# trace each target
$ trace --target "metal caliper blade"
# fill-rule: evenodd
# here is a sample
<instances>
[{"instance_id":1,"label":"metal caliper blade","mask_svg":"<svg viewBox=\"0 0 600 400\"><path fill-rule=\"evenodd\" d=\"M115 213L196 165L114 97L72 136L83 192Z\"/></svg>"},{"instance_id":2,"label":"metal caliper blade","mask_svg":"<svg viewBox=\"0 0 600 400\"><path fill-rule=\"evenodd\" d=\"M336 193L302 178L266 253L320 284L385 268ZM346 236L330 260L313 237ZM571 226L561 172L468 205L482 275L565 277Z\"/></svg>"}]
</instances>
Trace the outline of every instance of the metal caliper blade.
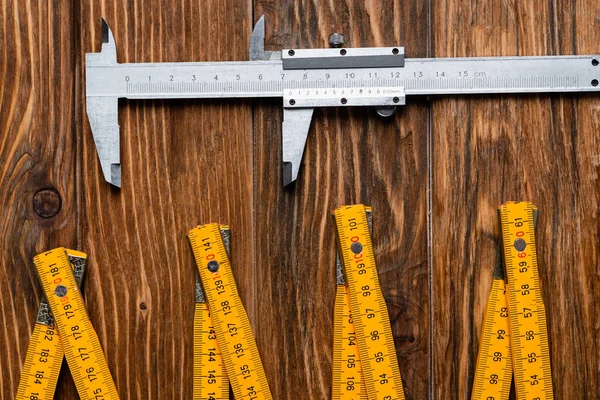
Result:
<instances>
[{"instance_id":1,"label":"metal caliper blade","mask_svg":"<svg viewBox=\"0 0 600 400\"><path fill-rule=\"evenodd\" d=\"M257 22L253 30L251 37L250 45L249 58L251 61L258 60L265 60L269 59L271 52L265 52L264 45L265 35L265 31L264 14Z\"/></svg>"},{"instance_id":2,"label":"metal caliper blade","mask_svg":"<svg viewBox=\"0 0 600 400\"><path fill-rule=\"evenodd\" d=\"M265 60L276 61L277 63L281 63L281 52L271 51L265 51L264 40L265 42L265 25L264 14L257 22L253 30L251 37L250 45L249 58L252 61L260 61L258 60L267 61Z\"/></svg>"},{"instance_id":3,"label":"metal caliper blade","mask_svg":"<svg viewBox=\"0 0 600 400\"><path fill-rule=\"evenodd\" d=\"M294 109L284 108L283 116L282 131L283 171L283 183L285 187L295 181L296 181L300 167L312 118L314 108Z\"/></svg>"},{"instance_id":4,"label":"metal caliper blade","mask_svg":"<svg viewBox=\"0 0 600 400\"><path fill-rule=\"evenodd\" d=\"M114 96L87 97L86 109L104 177L106 181L117 187L121 187L120 139L118 120L118 98ZM116 48L114 37L105 20L102 18L102 45L100 53L86 53L86 68L101 66L111 66L117 64L116 53ZM92 81L86 78L86 92L90 93Z\"/></svg>"}]
</instances>

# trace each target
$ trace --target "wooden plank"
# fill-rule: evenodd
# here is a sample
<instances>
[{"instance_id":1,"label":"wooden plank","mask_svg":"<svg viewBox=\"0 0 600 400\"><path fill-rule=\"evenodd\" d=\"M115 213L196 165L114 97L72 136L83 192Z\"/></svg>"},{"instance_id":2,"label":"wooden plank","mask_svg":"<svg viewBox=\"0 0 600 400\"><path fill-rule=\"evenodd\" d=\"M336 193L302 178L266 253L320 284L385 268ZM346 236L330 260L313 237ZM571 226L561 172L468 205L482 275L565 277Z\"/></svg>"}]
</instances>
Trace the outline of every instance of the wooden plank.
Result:
<instances>
[{"instance_id":1,"label":"wooden plank","mask_svg":"<svg viewBox=\"0 0 600 400\"><path fill-rule=\"evenodd\" d=\"M293 188L283 188L281 174L281 102L263 101L256 107L254 168L255 252L257 278L258 342L267 361L265 367L275 399L326 399L331 397L333 314L335 282L335 231L330 212L342 205L362 202L374 206L374 243L382 287L390 312L400 368L408 398L426 398L428 394L429 303L427 249L427 104L414 102L388 121L380 119L372 109L316 109L298 181ZM266 50L294 47L326 48L329 32L344 32L347 46L405 45L410 56L426 56L427 23L414 25L414 21L427 21L427 3L415 1L396 2L294 1L264 1L255 2L255 19L266 14Z\"/></svg>"},{"instance_id":2,"label":"wooden plank","mask_svg":"<svg viewBox=\"0 0 600 400\"><path fill-rule=\"evenodd\" d=\"M281 106L279 100L256 102L254 119L250 102L150 101L122 102L120 112L124 189L114 191L103 180L84 109L84 52L100 50L100 16L105 16L116 35L119 61L246 60L252 21L267 14L267 48L325 47L330 31L342 31L351 46L404 44L408 57L428 56L428 2L261 1L205 1L119 2L97 0L76 5L6 1L0 3L0 179L1 241L0 280L7 285L0 298L4 334L0 340L0 398L14 398L41 291L31 261L33 254L58 245L75 246L90 254L87 303L122 398L190 398L192 387L193 262L185 235L190 226L214 220L231 224L237 281L251 320L275 398L330 398L335 243L330 211L343 204L362 202L374 206L374 239L383 290L390 310L407 398L469 398L483 314L500 243L495 208L502 200L528 198L540 207L539 236L540 271L547 308L556 398L593 398L599 390L600 319L598 266L599 140L600 115L596 96L536 96L445 99L433 102L433 158L427 147L429 104L409 99L409 106L389 121L381 121L372 110L316 110L298 185L290 189L281 188ZM539 3L491 2L466 5L452 0L432 1L433 56L564 54L597 52L599 11L592 0ZM69 372L63 367L56 398L77 399ZM432 265L427 262L427 192L432 189ZM428 187L428 167L434 182Z\"/></svg>"},{"instance_id":3,"label":"wooden plank","mask_svg":"<svg viewBox=\"0 0 600 400\"><path fill-rule=\"evenodd\" d=\"M103 344L121 399L188 399L192 397L192 374L194 295L194 262L186 236L189 229L198 224L216 221L232 226L232 260L242 297L254 324L254 295L252 229L252 122L250 104L237 101L187 101L123 101L120 108L121 146L123 189L115 190L103 180L89 124L84 123L81 213L86 224L80 232L83 250L88 251L92 261L87 288L89 312ZM105 17L115 36L119 62L247 60L251 26L251 8L249 3L234 1L171 1L151 2L136 0L124 3L109 1L81 2L82 26L82 52L100 51L100 16Z\"/></svg>"},{"instance_id":4,"label":"wooden plank","mask_svg":"<svg viewBox=\"0 0 600 400\"><path fill-rule=\"evenodd\" d=\"M432 232L433 252L432 279L433 285L433 397L441 399L462 399L470 397L483 315L491 284L491 277L501 244L496 213L496 206L506 200L529 199L541 210L538 225L538 252L543 295L547 308L555 398L571 398L575 392L579 398L594 398L598 391L598 306L596 301L600 287L597 277L598 253L594 250L600 238L597 215L600 188L597 184L599 110L594 96L550 95L446 99L435 101L433 108L433 228ZM451 0L437 0L432 3L433 39L433 55L437 57L459 56L569 54L597 52L598 34L597 30L598 6L593 1L521 2L482 2L466 6Z\"/></svg>"},{"instance_id":5,"label":"wooden plank","mask_svg":"<svg viewBox=\"0 0 600 400\"><path fill-rule=\"evenodd\" d=\"M3 1L0 5L0 188L0 239L0 281L4 287L0 294L0 311L2 331L0 342L0 398L14 398L37 312L42 292L32 259L39 252L57 246L75 246L75 229L77 218L74 188L75 172L75 137L78 124L74 85L77 73L75 48L71 39L78 25L72 23L74 15L72 8L68 4L41 2Z\"/></svg>"}]
</instances>

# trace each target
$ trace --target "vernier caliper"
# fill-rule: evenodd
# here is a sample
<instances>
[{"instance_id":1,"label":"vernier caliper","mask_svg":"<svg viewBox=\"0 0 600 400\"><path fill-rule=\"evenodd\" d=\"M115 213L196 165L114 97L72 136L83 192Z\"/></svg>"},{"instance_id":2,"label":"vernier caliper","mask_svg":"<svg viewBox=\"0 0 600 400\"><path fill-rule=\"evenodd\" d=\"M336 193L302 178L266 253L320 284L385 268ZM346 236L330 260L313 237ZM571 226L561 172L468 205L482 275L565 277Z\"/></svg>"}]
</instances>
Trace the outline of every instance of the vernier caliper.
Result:
<instances>
[{"instance_id":1,"label":"vernier caliper","mask_svg":"<svg viewBox=\"0 0 600 400\"><path fill-rule=\"evenodd\" d=\"M113 185L121 187L120 138L118 120L118 99L231 98L279 97L283 99L282 149L283 157L283 184L288 185L297 179L314 107L374 106L382 117L392 115L396 106L405 105L406 95L445 95L574 92L600 92L600 56L493 57L483 58L405 58L403 47L343 48L343 36L335 34L330 35L330 49L286 49L279 51L264 51L264 17L260 17L253 31L250 44L250 62L117 63L114 37L106 22L102 22L102 52L86 54L86 108L105 179Z\"/></svg>"}]
</instances>

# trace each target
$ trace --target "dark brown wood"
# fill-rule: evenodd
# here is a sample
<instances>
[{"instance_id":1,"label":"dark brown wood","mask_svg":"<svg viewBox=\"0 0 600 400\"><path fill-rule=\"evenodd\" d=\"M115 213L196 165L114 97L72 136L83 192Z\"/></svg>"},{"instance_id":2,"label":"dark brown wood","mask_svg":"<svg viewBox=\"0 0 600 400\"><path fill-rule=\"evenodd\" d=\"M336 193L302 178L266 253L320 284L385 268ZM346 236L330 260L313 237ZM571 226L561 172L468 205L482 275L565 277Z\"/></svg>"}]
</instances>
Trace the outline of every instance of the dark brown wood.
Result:
<instances>
[{"instance_id":1,"label":"dark brown wood","mask_svg":"<svg viewBox=\"0 0 600 400\"><path fill-rule=\"evenodd\" d=\"M335 232L331 212L344 204L364 203L372 205L374 213L374 243L383 292L390 310L402 378L409 398L424 398L428 397L429 297L427 250L427 104L413 103L389 120L382 119L371 109L318 109L315 113L298 182L291 188L281 187L281 120L280 101L257 105L255 131L255 255L259 285L257 289L258 327L266 334L257 336L266 360L265 365L275 399L294 399L299 396L311 399L331 398L333 311L335 289ZM267 23L267 48L326 47L330 32L344 32L347 46L390 46L401 43L409 47L411 56L425 56L427 51L427 24L414 26L413 19L427 21L427 7L421 2L328 2L258 1L254 17L265 14Z\"/></svg>"},{"instance_id":2,"label":"dark brown wood","mask_svg":"<svg viewBox=\"0 0 600 400\"><path fill-rule=\"evenodd\" d=\"M250 104L241 102L168 101L124 101L120 106L121 150L124 186L120 191L108 186L102 177L89 125L85 122L83 132L83 179L80 184L82 221L80 228L81 246L94 260L88 275L89 314L97 329L122 399L189 399L192 395L192 371L194 296L194 262L186 235L197 224L217 221L232 226L233 255L232 259L241 295L254 322L254 298L252 223L252 124ZM82 53L100 50L100 19L103 15L114 32L119 62L247 60L251 22L250 5L241 1L215 1L114 2L83 2L81 12L83 24Z\"/></svg>"},{"instance_id":3,"label":"dark brown wood","mask_svg":"<svg viewBox=\"0 0 600 400\"><path fill-rule=\"evenodd\" d=\"M75 192L76 133L80 120L77 111L75 84L79 76L74 38L78 27L73 9L65 2L56 3L11 1L0 4L0 214L0 281L3 287L0 291L0 332L0 398L14 398L20 377L22 366L39 305L41 289L32 259L37 253L56 246L75 246L78 217ZM57 213L55 205L58 196L62 205ZM49 197L48 192L55 192L54 200Z\"/></svg>"},{"instance_id":4,"label":"dark brown wood","mask_svg":"<svg viewBox=\"0 0 600 400\"><path fill-rule=\"evenodd\" d=\"M496 205L508 199L529 199L540 207L538 250L544 297L547 306L556 398L594 398L600 390L600 305L599 238L600 111L597 96L489 96L474 98L415 99L387 121L368 109L316 109L299 180L292 188L281 187L281 101L123 101L120 105L121 145L124 188L116 191L103 181L85 110L84 53L100 50L100 16L105 18L115 34L119 62L246 60L252 24L265 13L267 50L291 47L326 47L329 32L344 32L348 46L406 45L407 57L598 53L600 10L593 0L534 2L495 1L466 3L453 0L401 1L182 0L142 1L27 2L11 0L0 4L0 212L0 280L6 287L1 291L0 398L14 398L41 292L31 257L54 246L73 246L90 254L86 302L122 399L190 399L192 391L192 343L194 264L185 233L196 224L217 221L231 225L233 268L275 399L330 399L335 245L331 211L341 205L361 202L373 206L375 251L383 290L389 309L407 399L467 399L470 395L484 310L499 249ZM78 399L69 371L63 367L56 398Z\"/></svg>"},{"instance_id":5,"label":"dark brown wood","mask_svg":"<svg viewBox=\"0 0 600 400\"><path fill-rule=\"evenodd\" d=\"M595 249L600 238L597 215L599 192L597 169L598 130L600 119L597 100L592 96L563 96L553 95L444 99L433 102L433 177L432 232L433 254L432 266L433 294L433 377L434 397L440 399L464 399L470 396L484 312L491 284L492 271L501 245L495 207L506 200L530 200L539 207L538 241L539 269L547 312L555 398L596 398L598 391L598 292L598 255ZM503 55L588 54L597 53L599 11L596 3L588 2L479 2L467 7L453 1L436 0L432 3L433 37L433 55L437 57Z\"/></svg>"}]
</instances>

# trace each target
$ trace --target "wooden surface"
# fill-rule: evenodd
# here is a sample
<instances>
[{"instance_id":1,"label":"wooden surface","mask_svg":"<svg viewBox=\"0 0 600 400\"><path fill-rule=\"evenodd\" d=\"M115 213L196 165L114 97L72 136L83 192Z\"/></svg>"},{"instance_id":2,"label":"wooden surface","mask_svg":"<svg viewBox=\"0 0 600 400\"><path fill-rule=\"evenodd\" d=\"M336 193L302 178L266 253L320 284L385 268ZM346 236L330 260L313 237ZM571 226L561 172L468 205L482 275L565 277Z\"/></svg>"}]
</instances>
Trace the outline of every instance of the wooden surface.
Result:
<instances>
[{"instance_id":1,"label":"wooden surface","mask_svg":"<svg viewBox=\"0 0 600 400\"><path fill-rule=\"evenodd\" d=\"M404 45L408 57L564 54L592 54L600 50L600 6L593 0L535 2L431 0L385 1L248 0L112 1L63 2L7 0L0 3L0 275L0 297L0 398L14 398L41 292L31 257L54 246L73 246L91 255L86 287L88 311L102 343L122 399L190 399L192 391L193 261L185 233L196 224L219 220L232 228L232 260L240 292L249 314L274 399L325 399L330 397L335 245L330 211L343 204L362 202L373 206L375 248L383 291L389 308L404 385L408 399L469 399L483 315L499 246L496 205L508 199L529 199L539 207L538 253L548 319L556 399L595 399L600 389L600 267L596 247L600 239L599 99L590 95L414 99L390 120L382 120L370 109L316 110L298 183L291 190L281 187L281 101L122 101L119 108L124 188L116 191L103 181L84 106L84 53L100 50L100 16L106 17L115 35L119 62L246 60L252 23L265 13L267 50L288 47L325 47L329 32L343 31L350 46ZM77 394L67 369L63 368L56 398L75 399Z\"/></svg>"}]
</instances>

